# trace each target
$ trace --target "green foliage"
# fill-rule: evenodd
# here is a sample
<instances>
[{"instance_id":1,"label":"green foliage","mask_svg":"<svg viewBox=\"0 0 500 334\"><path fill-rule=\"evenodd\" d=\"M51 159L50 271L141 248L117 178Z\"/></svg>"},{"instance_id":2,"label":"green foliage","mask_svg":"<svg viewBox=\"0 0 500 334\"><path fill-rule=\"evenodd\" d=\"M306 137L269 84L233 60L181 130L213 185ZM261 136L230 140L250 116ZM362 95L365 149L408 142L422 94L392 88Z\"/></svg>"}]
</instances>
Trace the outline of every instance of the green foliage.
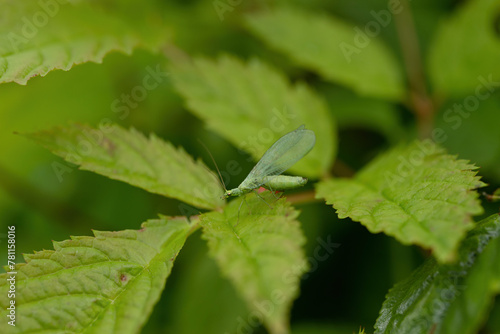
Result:
<instances>
[{"instance_id":1,"label":"green foliage","mask_svg":"<svg viewBox=\"0 0 500 334\"><path fill-rule=\"evenodd\" d=\"M141 230L125 230L117 232L106 232L94 231L95 237L77 237L61 242L54 242L55 251L47 250L24 256L27 264L20 264L6 270L17 272L15 284L17 289L16 295L17 323L16 327L8 325L6 321L0 322L0 332L5 333L63 332L94 333L136 333L147 319L163 288L172 268L175 258L182 247L191 228L184 218L163 218L143 223ZM10 286L9 273L0 276L0 303L2 307L1 316L6 319L10 298L6 297Z\"/></svg>"},{"instance_id":2,"label":"green foliage","mask_svg":"<svg viewBox=\"0 0 500 334\"><path fill-rule=\"evenodd\" d=\"M413 273L410 277L394 286L390 291L383 305L375 327L375 333L425 333L432 332L437 334L444 333L477 333L483 320L485 312L492 302L494 296L500 292L500 216L495 214L479 222L474 229L469 232L460 249L457 263L449 265L438 264L434 259L429 259Z\"/></svg>"},{"instance_id":3,"label":"green foliage","mask_svg":"<svg viewBox=\"0 0 500 334\"><path fill-rule=\"evenodd\" d=\"M482 213L482 208L477 198L477 192L471 190L484 186L473 170L477 167L444 153L443 149L428 140L397 147L375 159L352 179L333 179L321 182L317 186L318 196L334 206L340 219L348 217L363 224L373 233L383 232L394 237L404 244L416 244L432 250L439 261L449 261L454 259L458 244L468 230L473 227L471 216Z\"/></svg>"},{"instance_id":4,"label":"green foliage","mask_svg":"<svg viewBox=\"0 0 500 334\"><path fill-rule=\"evenodd\" d=\"M315 1L242 2L241 1L0 0L0 257L12 261L6 271L16 270L16 298L7 296L11 286L6 278L14 274L0 274L0 333L369 333L374 322L377 333L496 333L500 331L500 8L497 0L471 0L452 7L451 1ZM302 125L315 132L316 146L285 173L312 178L305 186L279 195L260 190L225 202L216 175L197 156L207 156L199 140L211 150L227 184L237 186L274 141ZM94 236L53 243L54 250L31 253L33 249L51 249L50 240L85 233L95 227ZM15 300L16 327L7 324L8 306ZM479 196L477 189L485 185L476 174L477 165L483 178L492 185ZM33 145L32 140L66 160L63 161ZM306 151L293 144L289 152L299 157ZM160 211L169 215L137 225ZM164 285L176 260L176 268L168 285ZM281 163L272 159L263 160L268 166ZM388 287L398 281L383 303ZM32 142L11 133L23 132ZM472 216L485 213L476 224ZM338 217L362 223L343 223ZM7 226L15 226L15 234L8 233ZM338 218L323 199L337 210ZM126 184L99 177L97 173ZM191 220L174 216L189 214ZM77 167L94 173L79 173Z\"/></svg>"},{"instance_id":5,"label":"green foliage","mask_svg":"<svg viewBox=\"0 0 500 334\"><path fill-rule=\"evenodd\" d=\"M317 72L328 80L345 85L362 95L391 99L402 99L404 91L404 85L400 69L392 54L380 40L367 37L360 37L358 32L350 24L338 19L324 15L288 8L280 8L272 11L255 14L248 17L248 24L251 30L273 47L285 53L299 64L311 69ZM368 39L362 43L366 47L357 46L356 41L360 38Z\"/></svg>"},{"instance_id":6,"label":"green foliage","mask_svg":"<svg viewBox=\"0 0 500 334\"><path fill-rule=\"evenodd\" d=\"M193 205L204 208L213 208L221 206L223 202L217 195L221 192L217 179L201 161L194 161L182 148L176 149L172 144L163 141L153 134L148 138L133 129L128 131L116 125L94 128L85 125L73 124L65 127L57 127L51 130L42 131L26 135L72 164L80 165L80 169L92 171L110 178L120 180L139 187L151 192L182 200ZM62 173L69 167L55 164L54 168Z\"/></svg>"},{"instance_id":7,"label":"green foliage","mask_svg":"<svg viewBox=\"0 0 500 334\"><path fill-rule=\"evenodd\" d=\"M498 0L475 0L466 3L441 25L436 35L429 54L429 73L435 89L439 92L455 96L465 95L473 92L475 88L481 84L480 77L493 77L496 82L500 79L500 72L497 61L500 57L500 41L496 25L498 18Z\"/></svg>"},{"instance_id":8,"label":"green foliage","mask_svg":"<svg viewBox=\"0 0 500 334\"><path fill-rule=\"evenodd\" d=\"M304 323L302 324L294 325L292 328L292 334L338 334L355 333L356 326L340 325L331 325L316 323L307 324L309 323ZM361 334L366 333L360 328L358 333Z\"/></svg>"},{"instance_id":9,"label":"green foliage","mask_svg":"<svg viewBox=\"0 0 500 334\"><path fill-rule=\"evenodd\" d=\"M128 17L122 9L124 3L116 2L114 8L114 12L105 12L95 4L92 6L85 2L76 1L61 4L57 1L24 1L2 0L1 3L3 19L0 25L0 83L13 82L24 84L33 76L44 76L50 71L57 69L69 70L73 65L91 61L100 63L107 53L117 50L130 54L135 47L142 46L151 49L156 49L161 41L166 38L165 30L153 20L137 19L141 17L140 11L136 11L135 20Z\"/></svg>"},{"instance_id":10,"label":"green foliage","mask_svg":"<svg viewBox=\"0 0 500 334\"><path fill-rule=\"evenodd\" d=\"M290 310L292 301L297 297L300 278L308 268L302 248L305 243L305 239L296 220L298 213L283 199L274 202L271 207L261 199L271 203L275 197L270 195L259 198L253 193L231 202L222 213L214 212L201 215L200 222L203 228L203 237L208 240L210 252L219 265L224 275L231 279L238 290L243 296L250 308L264 323L271 333L288 333L288 314ZM255 325L255 320L249 317L247 327L252 329ZM270 249L269 245L280 245Z\"/></svg>"},{"instance_id":11,"label":"green foliage","mask_svg":"<svg viewBox=\"0 0 500 334\"><path fill-rule=\"evenodd\" d=\"M323 100L304 84L298 84L291 87L283 75L261 61L254 59L246 64L232 57L224 56L215 62L204 59L196 59L192 62L177 61L172 68L175 86L186 99L189 107L196 115L205 120L210 128L223 136L239 148L250 153L255 159L259 159L272 143L291 130L303 124L316 133L317 140L315 147L309 154L290 169L291 172L317 178L329 168L336 150L336 139L334 133L334 123Z\"/></svg>"}]
</instances>

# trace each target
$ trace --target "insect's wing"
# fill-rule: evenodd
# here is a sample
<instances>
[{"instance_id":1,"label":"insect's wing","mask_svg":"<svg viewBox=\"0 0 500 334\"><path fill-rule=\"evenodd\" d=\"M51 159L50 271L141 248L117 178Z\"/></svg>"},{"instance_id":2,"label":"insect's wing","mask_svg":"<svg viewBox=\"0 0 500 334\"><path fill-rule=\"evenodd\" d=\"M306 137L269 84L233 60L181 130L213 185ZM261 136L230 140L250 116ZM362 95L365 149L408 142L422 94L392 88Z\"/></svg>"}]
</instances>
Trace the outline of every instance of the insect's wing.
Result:
<instances>
[{"instance_id":1,"label":"insect's wing","mask_svg":"<svg viewBox=\"0 0 500 334\"><path fill-rule=\"evenodd\" d=\"M313 131L305 129L303 124L299 128L285 135L276 141L264 154L260 160L247 177L248 179L259 178L272 175L278 175L282 173L293 165L308 153L314 146L316 138Z\"/></svg>"}]
</instances>

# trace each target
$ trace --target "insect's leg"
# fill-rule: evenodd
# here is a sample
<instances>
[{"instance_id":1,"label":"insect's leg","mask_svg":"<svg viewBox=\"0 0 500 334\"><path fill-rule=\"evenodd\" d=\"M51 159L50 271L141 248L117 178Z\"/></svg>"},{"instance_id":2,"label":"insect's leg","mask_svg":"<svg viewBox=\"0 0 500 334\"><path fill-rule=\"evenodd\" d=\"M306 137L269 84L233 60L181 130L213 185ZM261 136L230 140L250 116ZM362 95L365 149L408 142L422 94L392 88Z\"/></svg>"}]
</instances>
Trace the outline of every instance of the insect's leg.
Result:
<instances>
[{"instance_id":1,"label":"insect's leg","mask_svg":"<svg viewBox=\"0 0 500 334\"><path fill-rule=\"evenodd\" d=\"M277 197L276 195L275 197L275 201L272 203L275 203L276 202L284 196L284 192L282 190Z\"/></svg>"},{"instance_id":2,"label":"insect's leg","mask_svg":"<svg viewBox=\"0 0 500 334\"><path fill-rule=\"evenodd\" d=\"M236 223L235 227L239 224L239 220L241 208L243 203L245 202L247 205L248 207L248 204L246 202L246 196L244 195L242 200L239 206L237 217L237 225ZM249 211L250 213L250 209L249 207Z\"/></svg>"},{"instance_id":3,"label":"insect's leg","mask_svg":"<svg viewBox=\"0 0 500 334\"><path fill-rule=\"evenodd\" d=\"M253 192L267 205L272 209L272 206L268 203L267 202L261 195L260 197L260 195L254 188Z\"/></svg>"},{"instance_id":4,"label":"insect's leg","mask_svg":"<svg viewBox=\"0 0 500 334\"><path fill-rule=\"evenodd\" d=\"M279 196L276 196L275 192L269 184L267 184L267 186L269 190L273 195L275 197L275 201L273 203L277 201L283 196L283 191L282 193L281 191Z\"/></svg>"},{"instance_id":5,"label":"insect's leg","mask_svg":"<svg viewBox=\"0 0 500 334\"><path fill-rule=\"evenodd\" d=\"M281 199L284 195L284 189L283 191L279 191L279 195L277 199L277 200Z\"/></svg>"}]
</instances>

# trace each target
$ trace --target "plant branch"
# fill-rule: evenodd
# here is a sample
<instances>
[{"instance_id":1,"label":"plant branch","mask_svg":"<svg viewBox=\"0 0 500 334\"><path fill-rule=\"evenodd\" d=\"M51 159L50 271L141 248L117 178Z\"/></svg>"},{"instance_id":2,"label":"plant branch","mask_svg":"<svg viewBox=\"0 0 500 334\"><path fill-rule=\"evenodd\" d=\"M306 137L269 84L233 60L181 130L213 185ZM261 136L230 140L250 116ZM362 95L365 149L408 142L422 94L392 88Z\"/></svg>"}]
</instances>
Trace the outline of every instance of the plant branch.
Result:
<instances>
[{"instance_id":1,"label":"plant branch","mask_svg":"<svg viewBox=\"0 0 500 334\"><path fill-rule=\"evenodd\" d=\"M347 178L353 177L356 173L356 171L340 159L336 159L331 171L332 174L338 177L349 177Z\"/></svg>"},{"instance_id":2,"label":"plant branch","mask_svg":"<svg viewBox=\"0 0 500 334\"><path fill-rule=\"evenodd\" d=\"M294 204L302 204L314 202L318 202L322 201L320 199L316 199L315 194L316 194L315 190L307 190L309 191L300 192L289 195L286 196L286 200L291 203Z\"/></svg>"},{"instance_id":3,"label":"plant branch","mask_svg":"<svg viewBox=\"0 0 500 334\"><path fill-rule=\"evenodd\" d=\"M402 0L401 4L403 9L400 14L395 15L395 20L396 28L402 52L404 64L410 88L409 99L410 107L415 114L417 119L418 134L421 139L430 137L432 131L435 108L432 100L428 94L425 77L425 71L423 65L418 39L413 18L408 0Z\"/></svg>"}]
</instances>

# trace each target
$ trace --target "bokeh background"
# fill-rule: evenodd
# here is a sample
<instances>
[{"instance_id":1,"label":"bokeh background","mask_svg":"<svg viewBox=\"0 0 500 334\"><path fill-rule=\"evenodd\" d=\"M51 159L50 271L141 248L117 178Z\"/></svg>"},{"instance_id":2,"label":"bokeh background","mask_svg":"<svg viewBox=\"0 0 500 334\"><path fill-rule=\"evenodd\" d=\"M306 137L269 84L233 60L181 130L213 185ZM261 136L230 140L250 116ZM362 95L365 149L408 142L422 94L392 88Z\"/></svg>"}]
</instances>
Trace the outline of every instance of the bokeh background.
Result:
<instances>
[{"instance_id":1,"label":"bokeh background","mask_svg":"<svg viewBox=\"0 0 500 334\"><path fill-rule=\"evenodd\" d=\"M0 254L0 259L6 259L5 235L8 225L16 225L18 254L52 248L51 240L65 240L71 235L91 235L91 229L108 230L137 229L143 221L161 214L181 216L180 203L89 172L76 169L64 174L61 183L53 169L53 163L62 160L15 132L27 133L74 121L96 125L105 117L125 127L133 127L147 134L152 132L212 165L199 139L209 148L220 165L239 158L244 172L231 181L230 187L236 187L256 162L247 161L229 142L205 128L203 122L190 113L168 76L124 117L113 108L113 102L141 83L149 68L159 66L168 72L168 59L164 54L138 49L129 55L115 52L106 56L101 64L87 63L74 66L70 71L57 70L31 80L24 86L12 82L0 85ZM172 37L164 43L191 55L201 55L211 58L227 53L244 59L259 57L285 73L292 82L303 80L323 96L338 124L338 162L333 172L357 171L379 153L396 143L418 137L418 116L412 103L397 103L359 96L349 89L324 80L314 73L296 65L281 53L272 49L245 28L241 22L245 14L269 9L282 3L333 16L360 27L373 19L371 12L387 8L387 0L339 1L234 1L233 10L225 12L222 21L214 6L216 1L147 1L162 18ZM300 221L308 238L307 251L310 256L321 240L329 239L341 246L302 280L301 293L292 310L293 333L349 333L363 326L371 330L388 289L396 282L407 276L429 255L415 247L404 246L381 234L373 235L359 224L337 218L332 208L316 201L296 205L302 211ZM197 234L189 238L175 265L162 297L142 333L236 333L240 318L245 318L247 311L228 281L221 277L213 261L208 257L206 244ZM379 36L404 70L405 51L420 59L425 72L420 74L434 106L433 126L446 127L442 115L453 103L462 101L468 94L445 95L432 88L426 56L433 45L436 32L447 19L472 1L410 1L412 22L393 22L382 30ZM444 144L450 152L476 163L489 186L485 191L492 192L500 184L500 96L496 93L469 116L458 130L448 129L449 139ZM493 74L500 72L500 1L497 14L489 24L497 44L488 45L492 52L479 54L466 70L473 71L477 64L479 76L481 63L496 59L496 68L490 68ZM500 332L500 302L497 300L484 333ZM450 63L463 52L473 52L465 46L460 49L449 49ZM483 199L487 215L498 211L498 206ZM408 25L414 28L417 40L406 40ZM467 40L470 36L450 34L450 39Z\"/></svg>"}]
</instances>

